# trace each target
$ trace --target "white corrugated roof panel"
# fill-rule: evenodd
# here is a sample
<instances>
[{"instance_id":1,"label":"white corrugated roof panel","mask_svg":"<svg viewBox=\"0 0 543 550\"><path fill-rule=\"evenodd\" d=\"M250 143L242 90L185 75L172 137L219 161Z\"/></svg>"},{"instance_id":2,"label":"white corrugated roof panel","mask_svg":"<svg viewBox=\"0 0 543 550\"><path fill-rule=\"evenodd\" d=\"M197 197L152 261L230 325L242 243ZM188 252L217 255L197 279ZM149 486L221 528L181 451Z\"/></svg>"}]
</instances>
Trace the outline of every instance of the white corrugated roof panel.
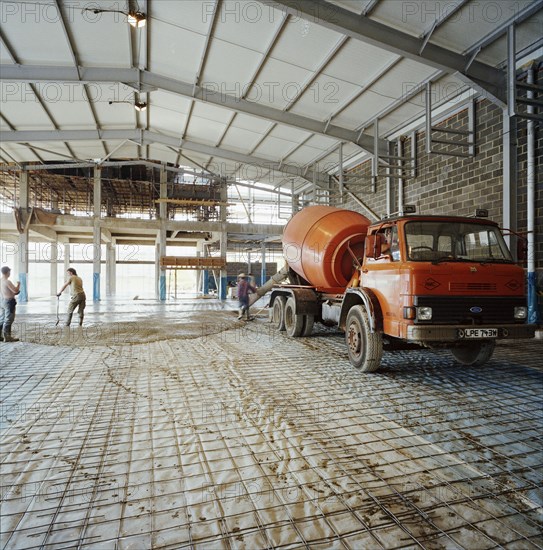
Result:
<instances>
[{"instance_id":1,"label":"white corrugated roof panel","mask_svg":"<svg viewBox=\"0 0 543 550\"><path fill-rule=\"evenodd\" d=\"M161 107L160 105L153 103L150 109L150 126L160 132L168 135L181 137L182 132L186 126L187 120L187 115Z\"/></svg>"},{"instance_id":2,"label":"white corrugated roof panel","mask_svg":"<svg viewBox=\"0 0 543 550\"><path fill-rule=\"evenodd\" d=\"M209 104L199 102L195 102L193 110L193 116L197 116L211 121L215 121L221 124L225 124L229 122L231 118L231 111L226 109Z\"/></svg>"},{"instance_id":3,"label":"white corrugated roof panel","mask_svg":"<svg viewBox=\"0 0 543 550\"><path fill-rule=\"evenodd\" d=\"M357 128L362 124L376 117L382 110L410 92L415 86L435 73L435 69L403 58L395 67L384 75L371 87L333 119L335 124L353 129Z\"/></svg>"},{"instance_id":4,"label":"white corrugated roof panel","mask_svg":"<svg viewBox=\"0 0 543 550\"><path fill-rule=\"evenodd\" d=\"M441 14L450 9L463 0L448 0L444 2L440 0L410 0L401 2L393 1L382 1L377 3L375 8L371 13L371 19L388 26L399 30L403 33L411 35L419 38L425 31L430 29L435 19Z\"/></svg>"},{"instance_id":5,"label":"white corrugated roof panel","mask_svg":"<svg viewBox=\"0 0 543 550\"><path fill-rule=\"evenodd\" d=\"M327 120L333 113L359 90L359 87L346 81L322 73L312 84L290 110L291 112L323 121Z\"/></svg>"},{"instance_id":6,"label":"white corrugated roof panel","mask_svg":"<svg viewBox=\"0 0 543 550\"><path fill-rule=\"evenodd\" d=\"M317 134L315 134L304 144L306 145L320 149L324 151L332 147L339 145L339 141L335 138L328 137Z\"/></svg>"},{"instance_id":7,"label":"white corrugated roof panel","mask_svg":"<svg viewBox=\"0 0 543 550\"><path fill-rule=\"evenodd\" d=\"M17 90L16 94L10 95L2 98L2 115L18 130L45 129L54 129L54 126L43 107L41 105L29 84L23 83L18 83L15 85Z\"/></svg>"},{"instance_id":8,"label":"white corrugated roof panel","mask_svg":"<svg viewBox=\"0 0 543 550\"><path fill-rule=\"evenodd\" d=\"M282 159L293 147L293 143L286 140L268 136L263 141L254 152L254 155L261 158L273 160Z\"/></svg>"},{"instance_id":9,"label":"white corrugated roof panel","mask_svg":"<svg viewBox=\"0 0 543 550\"><path fill-rule=\"evenodd\" d=\"M190 30L199 34L206 35L211 25L215 2L214 1L190 0L153 0L147 3L147 5L151 19L150 25L153 26L158 23L170 26L175 31Z\"/></svg>"},{"instance_id":10,"label":"white corrugated roof panel","mask_svg":"<svg viewBox=\"0 0 543 550\"><path fill-rule=\"evenodd\" d=\"M261 134L262 135L268 131L273 124L269 121L261 118L240 113L237 114L232 123L232 126Z\"/></svg>"},{"instance_id":11,"label":"white corrugated roof panel","mask_svg":"<svg viewBox=\"0 0 543 550\"><path fill-rule=\"evenodd\" d=\"M328 0L330 4L335 5L339 7L354 12L352 13L361 14L366 6L371 3L372 0ZM333 6L329 9L333 14Z\"/></svg>"},{"instance_id":12,"label":"white corrugated roof panel","mask_svg":"<svg viewBox=\"0 0 543 550\"><path fill-rule=\"evenodd\" d=\"M129 38L130 28L124 15L115 13L103 13L95 14L88 11L82 12L80 4L65 2L66 24L74 41L73 47L78 57L79 63L86 66L121 67L130 67L132 62ZM102 2L101 4L109 9L119 9L119 2ZM145 31L139 29L138 33Z\"/></svg>"},{"instance_id":13,"label":"white corrugated roof panel","mask_svg":"<svg viewBox=\"0 0 543 550\"><path fill-rule=\"evenodd\" d=\"M2 17L2 31L18 63L38 65L42 64L47 65L55 64L60 65L68 65L73 64L73 59L68 42L63 31L61 21L58 10L53 0L44 0L38 3L31 1L3 2Z\"/></svg>"},{"instance_id":14,"label":"white corrugated roof panel","mask_svg":"<svg viewBox=\"0 0 543 550\"><path fill-rule=\"evenodd\" d=\"M101 101L94 104L94 108L101 127L104 129L129 128L135 128L136 119L136 112L132 104L124 103L115 103L111 105L106 101Z\"/></svg>"},{"instance_id":15,"label":"white corrugated roof panel","mask_svg":"<svg viewBox=\"0 0 543 550\"><path fill-rule=\"evenodd\" d=\"M342 38L341 34L318 25L309 21L295 17L288 20L279 40L272 52L272 57L300 67L306 70L315 71L337 43Z\"/></svg>"},{"instance_id":16,"label":"white corrugated roof panel","mask_svg":"<svg viewBox=\"0 0 543 550\"><path fill-rule=\"evenodd\" d=\"M515 38L517 51L522 51L530 46L539 38L543 37L543 11L540 11L530 19L515 27ZM477 56L477 60L493 65L498 65L507 61L507 37L505 33L503 36L487 47ZM541 47L540 52L533 55L534 59L541 58Z\"/></svg>"},{"instance_id":17,"label":"white corrugated roof panel","mask_svg":"<svg viewBox=\"0 0 543 550\"><path fill-rule=\"evenodd\" d=\"M150 70L175 79L191 83L195 81L196 76L205 44L205 36L194 32L179 28L153 19L150 46Z\"/></svg>"},{"instance_id":18,"label":"white corrugated roof panel","mask_svg":"<svg viewBox=\"0 0 543 550\"><path fill-rule=\"evenodd\" d=\"M200 83L216 92L241 97L247 90L257 67L262 58L262 54L237 45L220 40L214 40L210 48L204 72Z\"/></svg>"},{"instance_id":19,"label":"white corrugated roof panel","mask_svg":"<svg viewBox=\"0 0 543 550\"><path fill-rule=\"evenodd\" d=\"M214 37L220 40L241 46L255 52L264 53L276 32L283 18L283 12L261 2L241 2L237 0L226 0L221 3L221 11L218 17L218 23L215 30Z\"/></svg>"},{"instance_id":20,"label":"white corrugated roof panel","mask_svg":"<svg viewBox=\"0 0 543 550\"><path fill-rule=\"evenodd\" d=\"M158 91L155 91L148 94L150 105L149 110L150 122L150 126L159 130L160 132L176 136L180 134L186 126L187 116L190 110L191 99L180 97L170 93Z\"/></svg>"},{"instance_id":21,"label":"white corrugated roof panel","mask_svg":"<svg viewBox=\"0 0 543 550\"><path fill-rule=\"evenodd\" d=\"M88 97L82 84L71 84L55 82L44 82L35 84L35 89L56 123L60 129L74 129L83 127L93 129L95 126L95 120L93 116Z\"/></svg>"},{"instance_id":22,"label":"white corrugated roof panel","mask_svg":"<svg viewBox=\"0 0 543 550\"><path fill-rule=\"evenodd\" d=\"M70 153L65 144L61 142L35 142L37 143L30 142L30 147L35 146L38 154L44 160L57 160L66 161L70 155ZM28 161L36 161L36 157L28 147L21 145L9 144L10 148L13 148L19 160Z\"/></svg>"},{"instance_id":23,"label":"white corrugated roof panel","mask_svg":"<svg viewBox=\"0 0 543 550\"><path fill-rule=\"evenodd\" d=\"M186 138L202 143L213 145L218 142L225 129L226 125L210 119L197 116L193 114L190 119L186 132Z\"/></svg>"},{"instance_id":24,"label":"white corrugated roof panel","mask_svg":"<svg viewBox=\"0 0 543 550\"><path fill-rule=\"evenodd\" d=\"M325 68L325 72L332 77L336 78L362 86L370 82L390 63L399 56L390 52L375 47L360 41L351 39L345 44L337 55Z\"/></svg>"},{"instance_id":25,"label":"white corrugated roof panel","mask_svg":"<svg viewBox=\"0 0 543 550\"><path fill-rule=\"evenodd\" d=\"M277 124L271 131L269 135L276 138L283 139L289 141L294 144L302 141L310 137L311 132L306 131L295 128L289 126Z\"/></svg>"},{"instance_id":26,"label":"white corrugated roof panel","mask_svg":"<svg viewBox=\"0 0 543 550\"><path fill-rule=\"evenodd\" d=\"M236 127L232 125L228 130L221 143L220 146L238 152L247 153L252 150L261 138L261 134Z\"/></svg>"},{"instance_id":27,"label":"white corrugated roof panel","mask_svg":"<svg viewBox=\"0 0 543 550\"><path fill-rule=\"evenodd\" d=\"M287 163L292 165L293 164L302 167L308 164L323 153L323 150L318 148L312 147L304 144L291 154L286 160Z\"/></svg>"},{"instance_id":28,"label":"white corrugated roof panel","mask_svg":"<svg viewBox=\"0 0 543 550\"><path fill-rule=\"evenodd\" d=\"M0 39L0 63L9 65L15 63L14 59L11 53L7 48L2 39Z\"/></svg>"},{"instance_id":29,"label":"white corrugated roof panel","mask_svg":"<svg viewBox=\"0 0 543 550\"><path fill-rule=\"evenodd\" d=\"M441 26L431 38L431 42L451 50L462 53L469 49L472 45L505 23L528 6L533 4L533 0L503 1L498 2L493 0L479 0L469 2ZM536 39L543 34L543 28L539 27L539 32L535 31ZM532 43L534 38L532 35Z\"/></svg>"},{"instance_id":30,"label":"white corrugated roof panel","mask_svg":"<svg viewBox=\"0 0 543 550\"><path fill-rule=\"evenodd\" d=\"M149 146L150 158L163 162L175 164L177 158L177 154L164 146L158 144L154 144Z\"/></svg>"},{"instance_id":31,"label":"white corrugated roof panel","mask_svg":"<svg viewBox=\"0 0 543 550\"><path fill-rule=\"evenodd\" d=\"M302 68L287 63L276 59L269 59L265 65L254 85L248 98L249 100L282 109L298 94L301 82L305 82L311 74L311 72Z\"/></svg>"},{"instance_id":32,"label":"white corrugated roof panel","mask_svg":"<svg viewBox=\"0 0 543 550\"><path fill-rule=\"evenodd\" d=\"M99 141L73 141L69 143L77 159L83 160L87 160L103 158L105 156L103 144ZM110 146L110 150L117 146L118 142L111 141ZM133 151L129 158L132 157L137 156L137 151ZM119 153L119 157L123 157Z\"/></svg>"}]
</instances>

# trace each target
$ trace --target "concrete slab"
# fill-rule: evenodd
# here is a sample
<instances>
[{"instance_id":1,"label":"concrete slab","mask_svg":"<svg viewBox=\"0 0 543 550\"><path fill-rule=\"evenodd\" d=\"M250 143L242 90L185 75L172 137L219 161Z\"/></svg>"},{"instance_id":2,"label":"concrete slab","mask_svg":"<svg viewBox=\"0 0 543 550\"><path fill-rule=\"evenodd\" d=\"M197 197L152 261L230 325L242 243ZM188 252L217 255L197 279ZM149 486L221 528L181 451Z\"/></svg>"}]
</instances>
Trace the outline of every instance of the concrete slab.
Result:
<instances>
[{"instance_id":1,"label":"concrete slab","mask_svg":"<svg viewBox=\"0 0 543 550\"><path fill-rule=\"evenodd\" d=\"M447 352L386 352L381 373L361 375L349 364L342 335L324 330L308 338L293 340L273 331L262 314L251 322L236 321L235 304L188 298L175 303L109 300L88 306L85 327L56 328L56 298L18 307L16 331L24 341L0 345L2 368L2 548L9 548L353 548L542 548L540 479L543 466L541 341L501 344L489 364L478 369L457 366Z\"/></svg>"}]
</instances>

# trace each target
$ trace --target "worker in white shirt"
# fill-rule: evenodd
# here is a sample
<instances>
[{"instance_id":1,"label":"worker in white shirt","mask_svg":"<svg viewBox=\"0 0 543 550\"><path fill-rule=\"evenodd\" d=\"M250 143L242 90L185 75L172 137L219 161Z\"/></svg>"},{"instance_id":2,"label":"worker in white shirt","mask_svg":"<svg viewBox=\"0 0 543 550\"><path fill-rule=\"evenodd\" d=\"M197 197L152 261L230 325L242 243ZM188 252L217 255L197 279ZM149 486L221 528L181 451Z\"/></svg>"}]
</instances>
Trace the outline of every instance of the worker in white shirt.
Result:
<instances>
[{"instance_id":1,"label":"worker in white shirt","mask_svg":"<svg viewBox=\"0 0 543 550\"><path fill-rule=\"evenodd\" d=\"M20 340L11 336L11 330L15 317L17 303L15 297L20 291L20 282L14 285L9 279L11 270L8 266L3 266L1 269L2 278L0 280L0 292L1 296L0 307L0 340L6 342L15 342Z\"/></svg>"},{"instance_id":2,"label":"worker in white shirt","mask_svg":"<svg viewBox=\"0 0 543 550\"><path fill-rule=\"evenodd\" d=\"M68 307L66 326L70 326L74 310L78 307L79 319L79 326L82 326L84 317L84 311L86 304L86 296L83 287L82 279L78 276L76 270L73 268L68 268L67 271L68 279L59 291L57 295L58 298L69 285L70 287L71 298Z\"/></svg>"}]
</instances>

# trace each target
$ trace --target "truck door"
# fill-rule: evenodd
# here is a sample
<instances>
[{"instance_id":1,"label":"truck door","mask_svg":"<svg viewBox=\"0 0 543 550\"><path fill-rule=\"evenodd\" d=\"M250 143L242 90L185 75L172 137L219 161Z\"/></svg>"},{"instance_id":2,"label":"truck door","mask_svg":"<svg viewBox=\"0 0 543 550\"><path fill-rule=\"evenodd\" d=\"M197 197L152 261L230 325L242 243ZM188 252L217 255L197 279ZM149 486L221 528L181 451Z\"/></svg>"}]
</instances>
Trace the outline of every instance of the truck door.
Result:
<instances>
[{"instance_id":1,"label":"truck door","mask_svg":"<svg viewBox=\"0 0 543 550\"><path fill-rule=\"evenodd\" d=\"M380 234L382 243L381 255L375 259L366 257L362 272L363 277L361 282L363 286L372 289L376 295L382 308L384 332L392 336L399 336L401 318L400 277L401 253L398 238L398 231L396 225L388 224L380 227L376 233Z\"/></svg>"}]
</instances>

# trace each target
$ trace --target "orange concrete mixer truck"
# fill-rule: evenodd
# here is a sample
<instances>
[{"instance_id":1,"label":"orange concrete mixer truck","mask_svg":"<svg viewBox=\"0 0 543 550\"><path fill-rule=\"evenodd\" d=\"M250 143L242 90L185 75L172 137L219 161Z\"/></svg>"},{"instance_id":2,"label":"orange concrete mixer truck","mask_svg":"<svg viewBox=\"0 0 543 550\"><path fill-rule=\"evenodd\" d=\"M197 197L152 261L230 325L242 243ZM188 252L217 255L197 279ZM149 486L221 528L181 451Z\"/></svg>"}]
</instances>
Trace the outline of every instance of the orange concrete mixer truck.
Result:
<instances>
[{"instance_id":1,"label":"orange concrete mixer truck","mask_svg":"<svg viewBox=\"0 0 543 550\"><path fill-rule=\"evenodd\" d=\"M497 224L481 217L468 217L408 215L388 218L374 224L357 212L325 206L310 206L295 214L285 227L282 241L287 267L258 291L260 295L271 289L269 318L278 330L285 330L289 337L305 337L311 334L315 321L344 331L349 358L352 364L365 373L379 369L383 350L422 348L449 348L457 362L466 365L480 366L491 358L497 339L529 338L534 336L536 326L526 324L527 312L523 269L515 264ZM287 274L290 284L277 284Z\"/></svg>"}]
</instances>

